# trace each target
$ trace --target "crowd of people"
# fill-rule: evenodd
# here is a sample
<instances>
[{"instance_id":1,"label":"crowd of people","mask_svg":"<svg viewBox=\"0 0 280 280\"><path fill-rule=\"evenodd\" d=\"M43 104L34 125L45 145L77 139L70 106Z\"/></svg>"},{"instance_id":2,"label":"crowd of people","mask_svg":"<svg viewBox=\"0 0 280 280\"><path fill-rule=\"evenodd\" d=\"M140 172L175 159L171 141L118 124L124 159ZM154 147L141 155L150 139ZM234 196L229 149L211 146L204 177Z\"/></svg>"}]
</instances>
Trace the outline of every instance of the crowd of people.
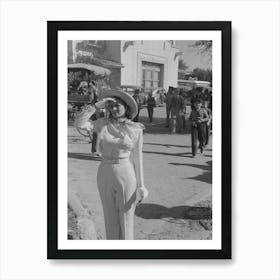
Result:
<instances>
[{"instance_id":1,"label":"crowd of people","mask_svg":"<svg viewBox=\"0 0 280 280\"><path fill-rule=\"evenodd\" d=\"M166 127L170 128L170 134L184 132L186 129L187 120L191 121L190 122L192 138L192 154L195 158L199 146L201 153L203 153L205 147L209 142L209 137L211 129L212 117L212 93L205 89L204 92L202 88L194 89L186 93L182 89L171 87L170 86L165 98L166 108ZM197 142L200 143L197 148Z\"/></svg>"},{"instance_id":2,"label":"crowd of people","mask_svg":"<svg viewBox=\"0 0 280 280\"><path fill-rule=\"evenodd\" d=\"M211 129L212 117L212 93L207 90L208 89L197 88L187 92L179 88L169 87L167 94L163 97L166 104L166 126L169 130L170 134L179 133L184 133L187 128L187 123L190 123L192 138L192 152L194 158L199 147L201 153L203 153L204 149L209 143L209 137ZM156 107L156 101L151 92L150 91L146 100L146 104L149 121L151 124L153 121L154 108ZM138 122L141 105L139 97L139 90L137 89L133 95L138 107L138 112L133 121Z\"/></svg>"},{"instance_id":3,"label":"crowd of people","mask_svg":"<svg viewBox=\"0 0 280 280\"><path fill-rule=\"evenodd\" d=\"M202 154L205 147L209 142L209 136L211 131L212 115L212 92L199 87L191 90L187 92L182 89L169 86L167 93L162 97L166 105L166 126L169 130L169 134L180 133L184 133L188 127L186 126L189 124L192 137L192 153L195 158L198 149L199 148ZM77 92L81 95L86 95L90 97L91 104L95 104L99 100L100 90L94 81L87 82L82 80L77 87ZM151 92L149 92L145 100L149 122L152 123L153 121L154 108L156 107L156 101ZM138 108L136 115L133 119L134 123L139 121L139 114L143 105L140 99L140 89L135 89L133 96ZM97 110L95 114L91 117L93 121L101 117L104 117L104 112L101 110ZM95 133L93 133L92 148L92 153L97 153L95 146L96 146L97 137ZM198 147L197 146L196 142L199 142Z\"/></svg>"}]
</instances>

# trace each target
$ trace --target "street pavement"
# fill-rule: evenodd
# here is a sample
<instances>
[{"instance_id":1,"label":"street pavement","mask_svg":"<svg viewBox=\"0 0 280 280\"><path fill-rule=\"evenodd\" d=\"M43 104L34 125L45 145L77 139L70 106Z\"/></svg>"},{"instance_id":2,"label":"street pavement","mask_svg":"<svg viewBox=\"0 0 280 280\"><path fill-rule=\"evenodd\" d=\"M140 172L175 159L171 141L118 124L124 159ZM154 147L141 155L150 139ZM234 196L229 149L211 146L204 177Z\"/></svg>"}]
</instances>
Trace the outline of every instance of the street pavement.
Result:
<instances>
[{"instance_id":1,"label":"street pavement","mask_svg":"<svg viewBox=\"0 0 280 280\"><path fill-rule=\"evenodd\" d=\"M149 123L146 108L141 109L139 121L145 124L143 154L145 184L149 191L149 196L143 203L138 206L135 212L135 239L208 239L212 239L212 146L211 140L203 155L199 154L193 159L191 153L191 137L190 133L174 134L169 134L169 129L165 127L165 107L157 107L155 110L153 123ZM91 146L86 138L80 135L73 126L69 125L68 130L68 186L78 193L84 205L94 213L95 225L99 236L105 240L105 233L102 208L96 182L96 174L100 159L91 155Z\"/></svg>"}]
</instances>

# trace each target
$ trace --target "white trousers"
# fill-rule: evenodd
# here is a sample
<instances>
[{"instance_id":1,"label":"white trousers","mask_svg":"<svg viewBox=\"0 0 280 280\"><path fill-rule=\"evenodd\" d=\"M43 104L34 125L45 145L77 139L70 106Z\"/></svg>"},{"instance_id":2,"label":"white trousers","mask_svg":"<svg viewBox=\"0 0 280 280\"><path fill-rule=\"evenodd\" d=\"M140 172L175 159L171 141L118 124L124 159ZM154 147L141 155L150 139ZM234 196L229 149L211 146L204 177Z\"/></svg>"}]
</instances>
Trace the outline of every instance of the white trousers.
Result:
<instances>
[{"instance_id":1,"label":"white trousers","mask_svg":"<svg viewBox=\"0 0 280 280\"><path fill-rule=\"evenodd\" d=\"M136 180L134 168L129 159L122 159L117 163L103 161L98 168L97 179L97 183L102 203L105 222L106 234L106 238L111 240L126 239L134 239L134 215L136 204Z\"/></svg>"}]
</instances>

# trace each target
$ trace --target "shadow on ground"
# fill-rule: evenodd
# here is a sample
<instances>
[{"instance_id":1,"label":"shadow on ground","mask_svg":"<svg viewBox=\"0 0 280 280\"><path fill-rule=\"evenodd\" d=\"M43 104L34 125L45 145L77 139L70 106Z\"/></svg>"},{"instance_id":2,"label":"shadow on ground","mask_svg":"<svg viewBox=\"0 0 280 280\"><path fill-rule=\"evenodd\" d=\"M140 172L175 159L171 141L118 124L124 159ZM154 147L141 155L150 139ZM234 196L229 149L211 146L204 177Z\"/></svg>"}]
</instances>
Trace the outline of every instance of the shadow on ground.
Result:
<instances>
[{"instance_id":1,"label":"shadow on ground","mask_svg":"<svg viewBox=\"0 0 280 280\"><path fill-rule=\"evenodd\" d=\"M101 158L93 155L94 154L88 153L70 153L72 152L68 153L68 158L83 160L100 161L101 161Z\"/></svg>"},{"instance_id":2,"label":"shadow on ground","mask_svg":"<svg viewBox=\"0 0 280 280\"><path fill-rule=\"evenodd\" d=\"M161 205L145 203L141 204L136 208L135 215L144 219L162 219L166 218L181 219L200 220L205 219L212 219L212 212L211 208L207 207L199 207L183 206L179 206L168 208Z\"/></svg>"},{"instance_id":3,"label":"shadow on ground","mask_svg":"<svg viewBox=\"0 0 280 280\"><path fill-rule=\"evenodd\" d=\"M192 146L184 145L177 145L169 144L153 143L149 143L145 142L144 145L152 145L159 146L163 146L167 148L173 147L184 148L189 148Z\"/></svg>"},{"instance_id":4,"label":"shadow on ground","mask_svg":"<svg viewBox=\"0 0 280 280\"><path fill-rule=\"evenodd\" d=\"M148 117L144 116L140 116L139 118L139 122L144 124L145 126L145 128L144 133L151 134L170 134L170 128L168 127L166 127L166 118L153 118L153 122L151 124L149 121ZM190 133L190 129L189 125L187 125L186 130L182 133L179 134L188 134Z\"/></svg>"},{"instance_id":5,"label":"shadow on ground","mask_svg":"<svg viewBox=\"0 0 280 280\"><path fill-rule=\"evenodd\" d=\"M144 124L145 126L145 128L144 133L151 134L169 134L169 128L165 127L165 118L153 118L153 122L151 123L149 122L148 117L139 116L139 122Z\"/></svg>"},{"instance_id":6,"label":"shadow on ground","mask_svg":"<svg viewBox=\"0 0 280 280\"><path fill-rule=\"evenodd\" d=\"M164 152L148 151L143 151L143 153L152 154L165 155L169 156L184 157L191 157L192 155L193 154L189 152L185 153L168 153Z\"/></svg>"},{"instance_id":7,"label":"shadow on ground","mask_svg":"<svg viewBox=\"0 0 280 280\"><path fill-rule=\"evenodd\" d=\"M200 169L204 171L203 173L194 177L187 177L183 179L190 179L200 181L207 183L212 184L212 160L206 162L207 165L194 164L186 163L169 163L170 165L181 166L185 166L192 167Z\"/></svg>"}]
</instances>

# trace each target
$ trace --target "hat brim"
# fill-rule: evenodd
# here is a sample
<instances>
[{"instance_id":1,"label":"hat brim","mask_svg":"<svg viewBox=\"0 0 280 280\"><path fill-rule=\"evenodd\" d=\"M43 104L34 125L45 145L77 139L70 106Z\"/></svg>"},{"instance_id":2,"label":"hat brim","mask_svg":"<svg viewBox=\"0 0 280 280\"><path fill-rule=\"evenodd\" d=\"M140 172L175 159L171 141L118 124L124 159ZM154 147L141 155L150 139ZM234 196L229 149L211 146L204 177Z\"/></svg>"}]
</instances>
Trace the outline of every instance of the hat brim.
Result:
<instances>
[{"instance_id":1,"label":"hat brim","mask_svg":"<svg viewBox=\"0 0 280 280\"><path fill-rule=\"evenodd\" d=\"M136 102L133 97L129 94L121 90L115 89L104 89L100 97L101 97L101 99L109 97L117 97L119 98L126 103L129 108L130 108L131 118L132 119L137 115L138 111L138 107Z\"/></svg>"}]
</instances>

